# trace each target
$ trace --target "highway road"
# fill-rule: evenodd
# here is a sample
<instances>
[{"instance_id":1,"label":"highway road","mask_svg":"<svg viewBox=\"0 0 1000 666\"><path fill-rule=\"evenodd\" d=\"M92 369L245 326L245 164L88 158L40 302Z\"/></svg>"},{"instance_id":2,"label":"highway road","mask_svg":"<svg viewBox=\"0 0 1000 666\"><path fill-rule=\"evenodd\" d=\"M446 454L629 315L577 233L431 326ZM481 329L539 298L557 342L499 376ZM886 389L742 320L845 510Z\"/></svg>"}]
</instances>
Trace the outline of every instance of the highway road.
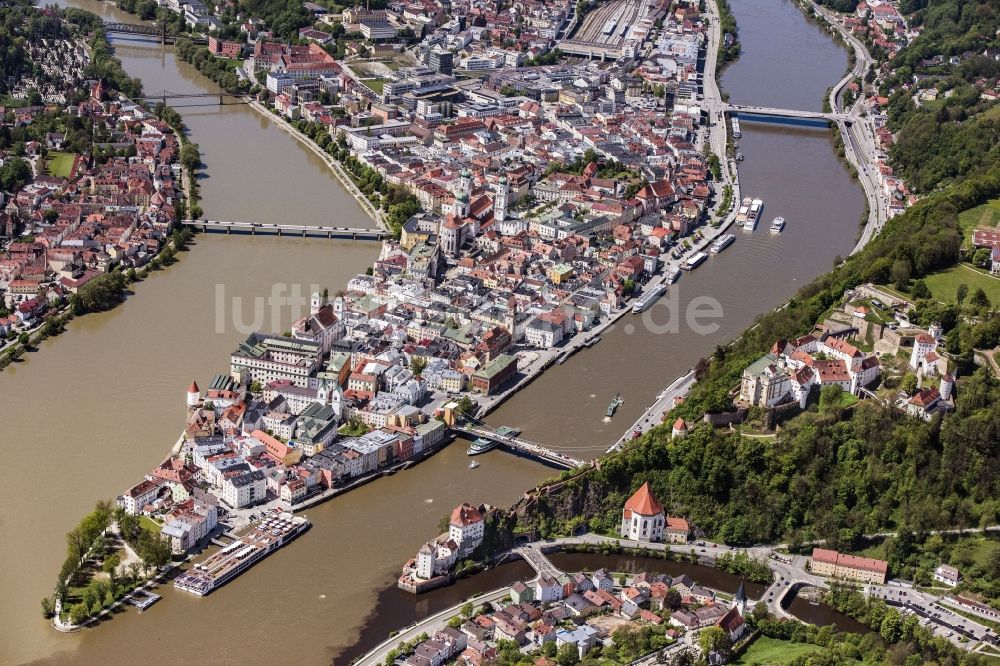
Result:
<instances>
[{"instance_id":1,"label":"highway road","mask_svg":"<svg viewBox=\"0 0 1000 666\"><path fill-rule=\"evenodd\" d=\"M634 438L637 432L642 435L662 423L664 415L673 408L675 398L686 395L695 382L694 370L677 379L660 393L655 400L631 427L623 435L617 442L608 449L608 453L618 450L628 441Z\"/></svg>"},{"instance_id":2,"label":"highway road","mask_svg":"<svg viewBox=\"0 0 1000 666\"><path fill-rule=\"evenodd\" d=\"M877 165L880 153L875 139L874 128L869 117L864 113L863 96L859 97L848 112L842 106L843 91L854 78L863 81L873 66L873 60L864 44L838 21L835 13L819 5L813 0L808 0L814 12L828 22L853 49L855 58L854 66L840 81L831 88L828 101L831 109L838 114L848 113L849 121L839 121L838 126L844 141L845 157L854 167L868 200L869 217L856 245L851 254L857 253L880 231L888 217L888 201L882 189Z\"/></svg>"},{"instance_id":3,"label":"highway road","mask_svg":"<svg viewBox=\"0 0 1000 666\"><path fill-rule=\"evenodd\" d=\"M733 202L739 202L738 181L735 175L735 165L731 163L727 156L727 130L724 113L727 104L722 98L716 75L719 47L721 40L721 20L716 0L708 0L706 4L710 19L703 74L703 89L704 103L710 124L709 139L711 151L719 157L722 174L722 183L734 183Z\"/></svg>"}]
</instances>

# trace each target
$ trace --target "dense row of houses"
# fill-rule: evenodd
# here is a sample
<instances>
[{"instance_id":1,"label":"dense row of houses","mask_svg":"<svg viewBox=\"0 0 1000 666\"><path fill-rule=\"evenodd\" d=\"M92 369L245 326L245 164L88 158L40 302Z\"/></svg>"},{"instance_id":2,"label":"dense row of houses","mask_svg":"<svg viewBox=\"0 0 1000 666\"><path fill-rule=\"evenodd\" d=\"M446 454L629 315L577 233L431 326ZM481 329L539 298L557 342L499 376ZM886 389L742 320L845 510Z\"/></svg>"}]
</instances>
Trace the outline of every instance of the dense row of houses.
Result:
<instances>
[{"instance_id":1,"label":"dense row of houses","mask_svg":"<svg viewBox=\"0 0 1000 666\"><path fill-rule=\"evenodd\" d=\"M86 118L95 124L95 135L106 138L97 145L132 155L92 161L90 154L76 155L68 178L37 174L27 185L7 198L0 213L0 236L13 237L0 256L0 293L10 316L0 318L0 333L30 329L95 277L115 269L141 268L150 262L161 249L176 222L176 205L183 195L179 190L179 141L172 129L138 106L121 98L105 100L103 86L97 81L91 87L92 97L66 110L72 116ZM35 162L36 169L45 169L43 152L63 148L64 135L50 132L43 147L38 141L25 144L26 158ZM31 117L14 122L31 123Z\"/></svg>"},{"instance_id":2,"label":"dense row of houses","mask_svg":"<svg viewBox=\"0 0 1000 666\"><path fill-rule=\"evenodd\" d=\"M508 598L489 605L460 624L445 629L419 644L396 662L408 666L432 666L451 661L466 666L481 666L496 659L498 641L510 641L520 646L522 652L536 656L546 644L554 644L558 651L570 644L582 660L594 647L612 645L612 628L658 625L666 627L664 637L668 643L676 642L686 633L710 627L720 627L732 642L740 640L749 631L744 618L748 603L742 585L731 602L717 600L714 592L698 585L687 576L676 577L640 573L624 577L620 584L605 570L601 569L591 574L568 574L557 580L544 576L529 582L518 581L511 586ZM534 663L540 666L555 665L555 661L539 656Z\"/></svg>"}]
</instances>

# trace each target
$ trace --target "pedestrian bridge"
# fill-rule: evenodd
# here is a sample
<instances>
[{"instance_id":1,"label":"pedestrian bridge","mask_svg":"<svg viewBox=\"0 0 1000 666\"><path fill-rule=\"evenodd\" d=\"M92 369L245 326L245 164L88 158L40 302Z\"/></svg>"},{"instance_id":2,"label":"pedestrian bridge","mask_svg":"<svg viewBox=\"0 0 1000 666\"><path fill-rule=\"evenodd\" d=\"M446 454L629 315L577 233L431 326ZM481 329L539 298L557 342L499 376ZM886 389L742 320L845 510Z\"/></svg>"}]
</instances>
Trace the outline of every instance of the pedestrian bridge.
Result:
<instances>
[{"instance_id":1,"label":"pedestrian bridge","mask_svg":"<svg viewBox=\"0 0 1000 666\"><path fill-rule=\"evenodd\" d=\"M184 224L207 233L216 233L254 235L292 236L335 239L362 240L373 240L377 241L387 238L391 234L379 229L341 227L335 226L313 225L274 224L244 221L232 221L185 219Z\"/></svg>"},{"instance_id":2,"label":"pedestrian bridge","mask_svg":"<svg viewBox=\"0 0 1000 666\"><path fill-rule=\"evenodd\" d=\"M586 462L552 450L542 445L514 436L500 434L487 424L467 415L464 421L452 426L452 430L474 437L486 439L517 453L536 459L558 468L567 469L572 469L586 465Z\"/></svg>"},{"instance_id":3,"label":"pedestrian bridge","mask_svg":"<svg viewBox=\"0 0 1000 666\"><path fill-rule=\"evenodd\" d=\"M779 118L814 120L832 122L848 122L852 119L848 114L811 111L744 105L734 105L730 104L723 109L728 113L743 116L765 116Z\"/></svg>"}]
</instances>

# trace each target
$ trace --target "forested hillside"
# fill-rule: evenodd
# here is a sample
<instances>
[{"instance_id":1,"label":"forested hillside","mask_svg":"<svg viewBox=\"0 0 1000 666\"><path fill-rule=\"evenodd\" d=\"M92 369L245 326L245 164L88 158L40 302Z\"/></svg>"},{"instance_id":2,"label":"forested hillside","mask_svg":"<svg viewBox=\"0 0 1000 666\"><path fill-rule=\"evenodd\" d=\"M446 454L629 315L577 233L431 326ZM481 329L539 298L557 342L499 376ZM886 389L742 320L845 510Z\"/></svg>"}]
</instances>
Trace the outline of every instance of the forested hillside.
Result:
<instances>
[{"instance_id":1,"label":"forested hillside","mask_svg":"<svg viewBox=\"0 0 1000 666\"><path fill-rule=\"evenodd\" d=\"M908 18L910 24L922 27L922 34L887 63L892 73L883 81L882 92L895 91L890 98L890 129L899 134L890 154L894 166L916 192L927 192L955 180L980 174L1000 162L1000 112L995 101L983 96L995 90L1000 73L1000 4L992 0L947 0L924 4L915 3L905 9L919 8ZM914 98L918 92L934 88L938 99L917 105Z\"/></svg>"},{"instance_id":2,"label":"forested hillside","mask_svg":"<svg viewBox=\"0 0 1000 666\"><path fill-rule=\"evenodd\" d=\"M704 426L694 428L686 439L670 441L670 427L661 427L628 445L624 451L602 459L600 468L545 496L520 513L517 528L566 533L585 520L592 529L614 530L625 498L646 479L672 512L686 516L712 536L737 544L824 538L844 547L860 535L904 526L916 530L997 522L1000 493L1000 383L982 369L962 382L955 414L926 423L865 402L845 413L838 405L821 405L795 420L774 438L754 439ZM886 225L884 232L855 257L803 288L786 309L764 315L730 349L719 349L713 361L701 363L699 383L667 422L680 415L697 424L705 412L731 408L730 391L738 384L742 369L769 349L776 339L802 336L849 289L867 281L888 282L895 268L904 264L914 278L956 263L961 243L956 214L1000 193L1000 165L985 174L932 195ZM985 321L996 315L981 313Z\"/></svg>"}]
</instances>

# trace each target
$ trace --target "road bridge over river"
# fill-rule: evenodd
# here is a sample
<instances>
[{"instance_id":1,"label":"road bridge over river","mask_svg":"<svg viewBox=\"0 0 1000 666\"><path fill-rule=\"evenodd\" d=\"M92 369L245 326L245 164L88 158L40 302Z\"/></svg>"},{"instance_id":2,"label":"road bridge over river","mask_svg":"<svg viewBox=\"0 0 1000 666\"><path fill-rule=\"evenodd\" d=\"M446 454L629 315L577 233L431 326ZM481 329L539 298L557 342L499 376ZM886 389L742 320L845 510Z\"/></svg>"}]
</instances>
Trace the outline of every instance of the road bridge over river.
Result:
<instances>
[{"instance_id":1,"label":"road bridge over river","mask_svg":"<svg viewBox=\"0 0 1000 666\"><path fill-rule=\"evenodd\" d=\"M844 122L850 122L854 119L850 114L800 110L744 105L729 104L722 108L727 113L736 114L741 117L750 116L761 116L781 118L826 121L831 123Z\"/></svg>"},{"instance_id":2,"label":"road bridge over river","mask_svg":"<svg viewBox=\"0 0 1000 666\"><path fill-rule=\"evenodd\" d=\"M318 238L379 241L390 236L387 232L380 229L344 227L317 225L272 224L246 221L230 221L187 219L182 222L195 229L210 233L286 236L296 236Z\"/></svg>"}]
</instances>

